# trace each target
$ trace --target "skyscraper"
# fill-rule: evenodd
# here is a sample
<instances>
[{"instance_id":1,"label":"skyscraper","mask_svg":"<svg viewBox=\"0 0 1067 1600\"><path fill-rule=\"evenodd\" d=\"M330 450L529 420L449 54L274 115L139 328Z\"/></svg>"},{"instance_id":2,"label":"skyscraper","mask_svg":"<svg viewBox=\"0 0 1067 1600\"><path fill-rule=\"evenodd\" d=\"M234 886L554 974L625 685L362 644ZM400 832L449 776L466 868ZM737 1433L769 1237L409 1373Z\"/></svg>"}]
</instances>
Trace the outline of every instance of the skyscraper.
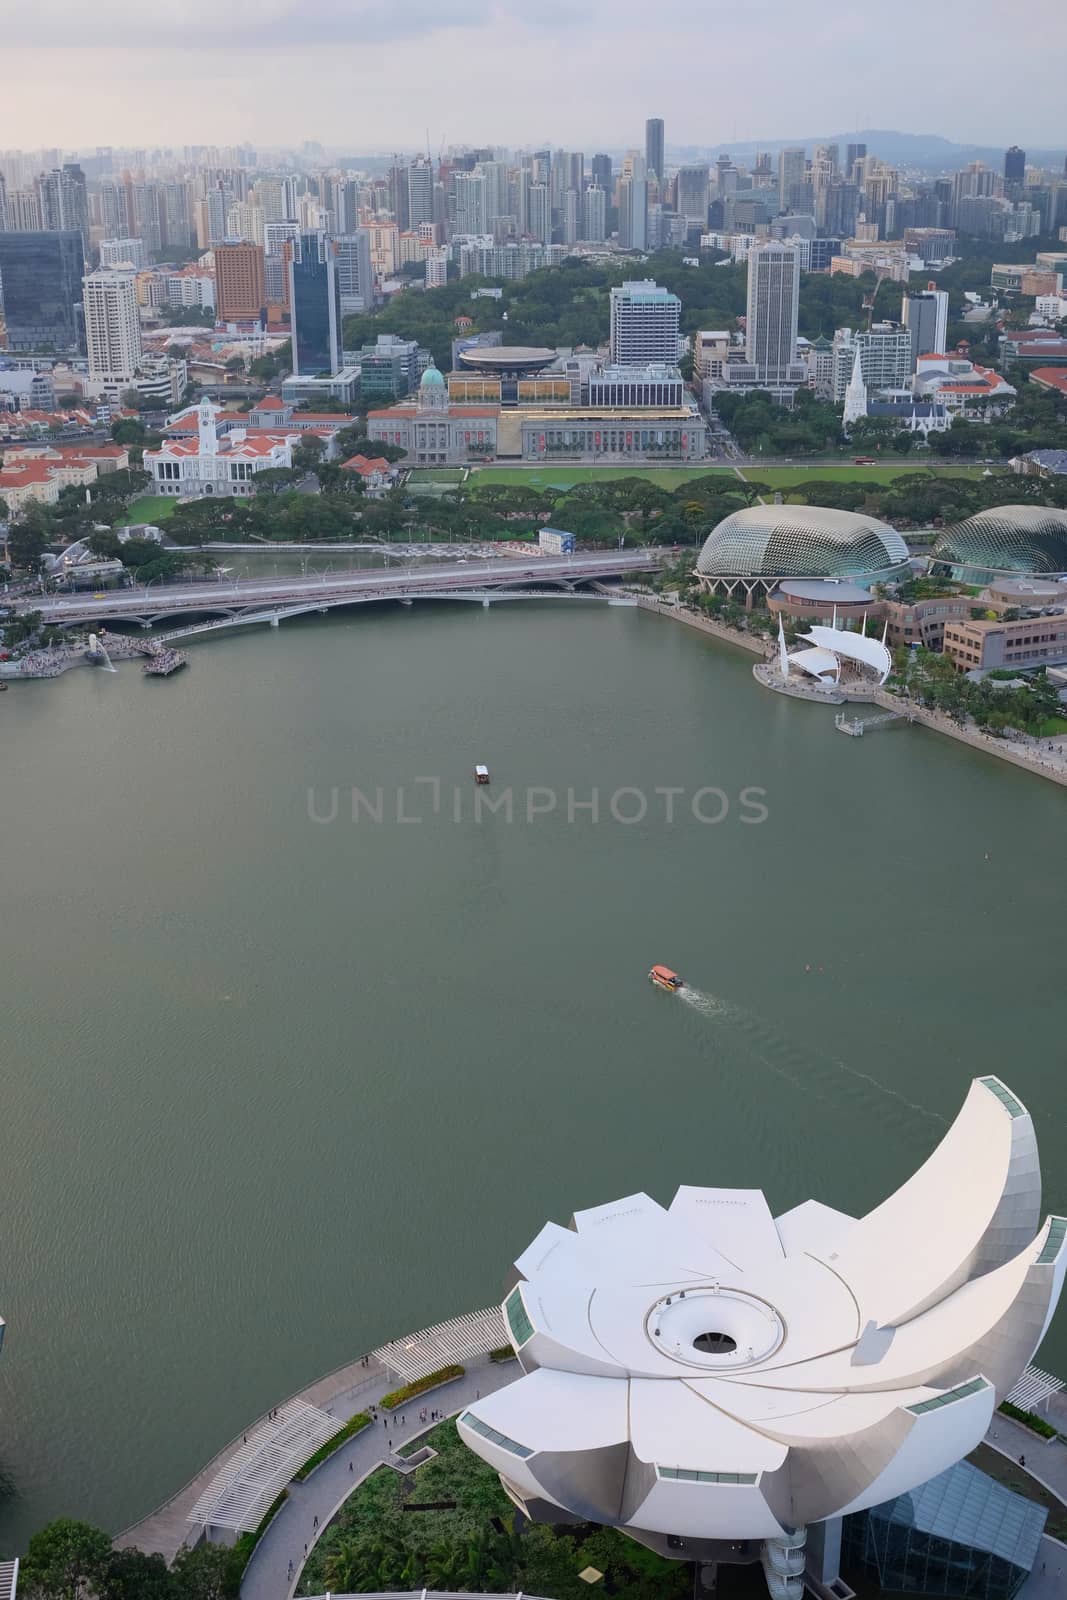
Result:
<instances>
[{"instance_id":1,"label":"skyscraper","mask_svg":"<svg viewBox=\"0 0 1067 1600\"><path fill-rule=\"evenodd\" d=\"M452 232L457 235L466 236L484 235L488 230L486 180L480 173L458 171L453 174Z\"/></svg>"},{"instance_id":2,"label":"skyscraper","mask_svg":"<svg viewBox=\"0 0 1067 1600\"><path fill-rule=\"evenodd\" d=\"M770 241L753 247L748 253L746 359L757 368L760 382L768 387L788 383L796 360L799 309L800 255L796 248L776 241Z\"/></svg>"},{"instance_id":3,"label":"skyscraper","mask_svg":"<svg viewBox=\"0 0 1067 1600\"><path fill-rule=\"evenodd\" d=\"M591 180L592 184L604 190L606 195L609 195L612 189L612 161L610 155L599 153L593 156L591 162Z\"/></svg>"},{"instance_id":4,"label":"skyscraper","mask_svg":"<svg viewBox=\"0 0 1067 1600\"><path fill-rule=\"evenodd\" d=\"M548 186L543 184L532 184L528 192L528 224L527 231L532 238L545 245L551 244L551 212Z\"/></svg>"},{"instance_id":5,"label":"skyscraper","mask_svg":"<svg viewBox=\"0 0 1067 1600\"><path fill-rule=\"evenodd\" d=\"M336 256L331 242L321 233L301 233L288 246L291 252L288 270L294 376L305 377L337 372L341 365L341 311Z\"/></svg>"},{"instance_id":6,"label":"skyscraper","mask_svg":"<svg viewBox=\"0 0 1067 1600\"><path fill-rule=\"evenodd\" d=\"M82 238L79 232L5 231L0 234L0 276L9 350L20 351L76 353L84 351L84 328L82 298L84 266Z\"/></svg>"},{"instance_id":7,"label":"skyscraper","mask_svg":"<svg viewBox=\"0 0 1067 1600\"><path fill-rule=\"evenodd\" d=\"M219 321L260 321L264 316L267 297L266 293L263 245L247 242L227 242L216 246L214 252L217 310Z\"/></svg>"},{"instance_id":8,"label":"skyscraper","mask_svg":"<svg viewBox=\"0 0 1067 1600\"><path fill-rule=\"evenodd\" d=\"M1024 183L1026 166L1026 152L1014 144L1006 151L1004 161L1004 181L1007 186L1020 186Z\"/></svg>"},{"instance_id":9,"label":"skyscraper","mask_svg":"<svg viewBox=\"0 0 1067 1600\"><path fill-rule=\"evenodd\" d=\"M857 180L853 170L857 162L864 160L867 155L867 148L866 143L859 142L846 144L846 156L844 174L849 181L856 182Z\"/></svg>"},{"instance_id":10,"label":"skyscraper","mask_svg":"<svg viewBox=\"0 0 1067 1600\"><path fill-rule=\"evenodd\" d=\"M350 234L338 237L333 241L336 254L341 313L346 315L370 309L373 302L373 273L368 230L360 228Z\"/></svg>"},{"instance_id":11,"label":"skyscraper","mask_svg":"<svg viewBox=\"0 0 1067 1600\"><path fill-rule=\"evenodd\" d=\"M645 125L645 159L647 173L654 173L659 180L662 192L662 181L665 175L664 166L664 121L660 118L649 118Z\"/></svg>"},{"instance_id":12,"label":"skyscraper","mask_svg":"<svg viewBox=\"0 0 1067 1600\"><path fill-rule=\"evenodd\" d=\"M409 166L407 177L409 226L415 232L421 223L433 223L433 167L428 159L419 158ZM340 231L346 234L355 231L357 215L353 209L352 217Z\"/></svg>"},{"instance_id":13,"label":"skyscraper","mask_svg":"<svg viewBox=\"0 0 1067 1600\"><path fill-rule=\"evenodd\" d=\"M780 150L778 165L779 210L784 211L793 205L796 188L805 184L806 174L806 165L805 150L801 147L787 147Z\"/></svg>"},{"instance_id":14,"label":"skyscraper","mask_svg":"<svg viewBox=\"0 0 1067 1600\"><path fill-rule=\"evenodd\" d=\"M388 172L391 209L400 231L408 231L410 227L410 218L408 188L408 168L397 160Z\"/></svg>"},{"instance_id":15,"label":"skyscraper","mask_svg":"<svg viewBox=\"0 0 1067 1600\"><path fill-rule=\"evenodd\" d=\"M604 190L595 185L586 189L582 201L582 239L589 242L602 242L606 236L606 198Z\"/></svg>"},{"instance_id":16,"label":"skyscraper","mask_svg":"<svg viewBox=\"0 0 1067 1600\"><path fill-rule=\"evenodd\" d=\"M562 220L562 243L567 244L575 244L579 236L582 210L581 205L581 196L573 189L568 189L563 195Z\"/></svg>"},{"instance_id":17,"label":"skyscraper","mask_svg":"<svg viewBox=\"0 0 1067 1600\"><path fill-rule=\"evenodd\" d=\"M643 366L653 362L677 366L681 303L678 297L652 280L631 280L610 289L610 355L612 364Z\"/></svg>"},{"instance_id":18,"label":"skyscraper","mask_svg":"<svg viewBox=\"0 0 1067 1600\"><path fill-rule=\"evenodd\" d=\"M902 308L902 322L912 335L911 364L914 372L919 355L945 353L949 296L947 291L937 289L935 284L930 283L925 291L904 294Z\"/></svg>"},{"instance_id":19,"label":"skyscraper","mask_svg":"<svg viewBox=\"0 0 1067 1600\"><path fill-rule=\"evenodd\" d=\"M83 252L88 240L88 206L85 175L78 163L65 163L62 167L43 174L37 179L37 188L40 201L42 229L49 231L77 231L83 239Z\"/></svg>"},{"instance_id":20,"label":"skyscraper","mask_svg":"<svg viewBox=\"0 0 1067 1600\"><path fill-rule=\"evenodd\" d=\"M127 271L100 269L85 277L83 281L85 330L90 376L117 390L131 383L142 353L139 313L134 275Z\"/></svg>"},{"instance_id":21,"label":"skyscraper","mask_svg":"<svg viewBox=\"0 0 1067 1600\"><path fill-rule=\"evenodd\" d=\"M635 154L629 160L629 174L622 177L619 184L619 221L618 236L620 247L627 249L642 250L646 248L647 238L647 186L644 158Z\"/></svg>"},{"instance_id":22,"label":"skyscraper","mask_svg":"<svg viewBox=\"0 0 1067 1600\"><path fill-rule=\"evenodd\" d=\"M676 186L676 210L680 216L699 220L703 228L707 227L709 200L709 169L707 165L682 166L678 171Z\"/></svg>"}]
</instances>

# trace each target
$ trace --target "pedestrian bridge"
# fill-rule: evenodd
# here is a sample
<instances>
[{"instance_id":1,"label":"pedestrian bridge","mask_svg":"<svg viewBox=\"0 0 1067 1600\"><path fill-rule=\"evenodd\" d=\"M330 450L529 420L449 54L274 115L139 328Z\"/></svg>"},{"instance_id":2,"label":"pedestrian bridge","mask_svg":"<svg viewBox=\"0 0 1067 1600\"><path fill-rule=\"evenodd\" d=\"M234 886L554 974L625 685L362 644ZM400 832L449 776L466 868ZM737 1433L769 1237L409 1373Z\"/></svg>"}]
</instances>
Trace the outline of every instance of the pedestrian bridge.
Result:
<instances>
[{"instance_id":1,"label":"pedestrian bridge","mask_svg":"<svg viewBox=\"0 0 1067 1600\"><path fill-rule=\"evenodd\" d=\"M230 626L239 621L276 621L286 616L369 602L410 601L419 598L480 600L482 604L510 593L528 598L534 593L572 594L604 580L656 570L664 551L649 549L567 557L492 558L469 561L470 571L460 570L461 563L429 564L397 571L380 569L224 581L220 579L92 594L37 596L22 602L19 608L39 611L45 623L57 626L98 624L104 621L132 621L148 627L173 619L215 617Z\"/></svg>"}]
</instances>

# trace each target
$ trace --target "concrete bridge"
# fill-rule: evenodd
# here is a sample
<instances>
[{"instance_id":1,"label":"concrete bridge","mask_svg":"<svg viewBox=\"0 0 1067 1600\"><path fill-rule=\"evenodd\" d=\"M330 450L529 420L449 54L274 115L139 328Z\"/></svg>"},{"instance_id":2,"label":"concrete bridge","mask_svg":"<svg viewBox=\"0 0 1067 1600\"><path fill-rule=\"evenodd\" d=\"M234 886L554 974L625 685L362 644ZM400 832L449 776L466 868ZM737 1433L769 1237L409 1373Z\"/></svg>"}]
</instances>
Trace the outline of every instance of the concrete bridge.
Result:
<instances>
[{"instance_id":1,"label":"concrete bridge","mask_svg":"<svg viewBox=\"0 0 1067 1600\"><path fill-rule=\"evenodd\" d=\"M280 576L229 581L216 579L186 584L117 590L106 593L28 597L19 608L40 611L44 622L56 626L98 624L104 621L132 621L148 627L174 618L213 616L232 624L238 621L275 621L287 616L373 601L408 601L420 598L477 600L484 603L509 591L573 593L581 586L656 569L664 551L648 549L566 557L492 558L410 568L398 572L379 569L330 574Z\"/></svg>"}]
</instances>

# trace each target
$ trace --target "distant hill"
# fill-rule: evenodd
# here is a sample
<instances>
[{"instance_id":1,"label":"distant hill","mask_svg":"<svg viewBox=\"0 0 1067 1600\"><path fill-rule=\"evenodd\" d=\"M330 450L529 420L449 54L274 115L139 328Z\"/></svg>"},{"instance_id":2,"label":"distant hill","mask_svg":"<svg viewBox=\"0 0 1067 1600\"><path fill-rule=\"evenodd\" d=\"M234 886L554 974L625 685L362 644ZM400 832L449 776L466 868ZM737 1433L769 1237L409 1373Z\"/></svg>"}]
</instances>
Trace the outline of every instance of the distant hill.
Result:
<instances>
[{"instance_id":1,"label":"distant hill","mask_svg":"<svg viewBox=\"0 0 1067 1600\"><path fill-rule=\"evenodd\" d=\"M671 156L678 161L713 160L722 153L749 166L759 150L776 153L785 146L804 146L809 155L816 144L838 143L843 159L847 143L866 143L869 154L876 155L892 165L935 173L955 170L971 161L979 160L998 168L1003 161L1005 147L962 144L934 134L912 134L889 130L866 129L861 131L784 139L737 142L731 141L704 147L671 147ZM1028 148L1027 155L1030 162L1063 170L1065 156L1064 149Z\"/></svg>"}]
</instances>

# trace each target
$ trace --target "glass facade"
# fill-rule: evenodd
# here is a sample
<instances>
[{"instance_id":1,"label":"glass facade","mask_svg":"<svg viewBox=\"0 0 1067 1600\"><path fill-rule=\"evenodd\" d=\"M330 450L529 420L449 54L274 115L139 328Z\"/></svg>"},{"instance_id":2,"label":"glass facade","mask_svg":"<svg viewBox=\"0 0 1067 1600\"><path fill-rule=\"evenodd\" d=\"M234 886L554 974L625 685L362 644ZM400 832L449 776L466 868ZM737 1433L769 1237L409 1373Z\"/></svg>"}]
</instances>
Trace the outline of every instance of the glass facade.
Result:
<instances>
[{"instance_id":1,"label":"glass facade","mask_svg":"<svg viewBox=\"0 0 1067 1600\"><path fill-rule=\"evenodd\" d=\"M533 1336L534 1328L525 1308L520 1289L516 1287L505 1301L505 1311L512 1338L517 1347L522 1346Z\"/></svg>"},{"instance_id":2,"label":"glass facade","mask_svg":"<svg viewBox=\"0 0 1067 1600\"><path fill-rule=\"evenodd\" d=\"M468 1410L460 1417L461 1422L491 1442L519 1457L525 1459L533 1455L534 1451L503 1434L484 1422Z\"/></svg>"},{"instance_id":3,"label":"glass facade","mask_svg":"<svg viewBox=\"0 0 1067 1600\"><path fill-rule=\"evenodd\" d=\"M884 1592L953 1596L966 1600L1012 1600L1027 1579L1037 1556L1047 1515L1046 1510L999 1484L964 1461L911 1492L843 1520L843 1562L873 1574Z\"/></svg>"},{"instance_id":4,"label":"glass facade","mask_svg":"<svg viewBox=\"0 0 1067 1600\"><path fill-rule=\"evenodd\" d=\"M293 257L289 266L289 279L292 334L293 371L295 376L308 377L335 374L341 368L341 319L339 281L331 244L322 234L303 234L293 241Z\"/></svg>"},{"instance_id":5,"label":"glass facade","mask_svg":"<svg viewBox=\"0 0 1067 1600\"><path fill-rule=\"evenodd\" d=\"M860 514L815 506L787 506L750 507L726 517L707 538L697 562L697 573L713 577L824 578L885 579L907 568L908 550L903 538L887 524Z\"/></svg>"},{"instance_id":6,"label":"glass facade","mask_svg":"<svg viewBox=\"0 0 1067 1600\"><path fill-rule=\"evenodd\" d=\"M933 573L967 583L986 583L999 574L1056 575L1067 573L1067 511L1050 507L1023 505L1010 505L986 509L939 533L932 548Z\"/></svg>"},{"instance_id":7,"label":"glass facade","mask_svg":"<svg viewBox=\"0 0 1067 1600\"><path fill-rule=\"evenodd\" d=\"M57 232L0 232L0 281L10 350L40 353L85 353L82 278L85 270L81 233L73 231Z\"/></svg>"}]
</instances>

